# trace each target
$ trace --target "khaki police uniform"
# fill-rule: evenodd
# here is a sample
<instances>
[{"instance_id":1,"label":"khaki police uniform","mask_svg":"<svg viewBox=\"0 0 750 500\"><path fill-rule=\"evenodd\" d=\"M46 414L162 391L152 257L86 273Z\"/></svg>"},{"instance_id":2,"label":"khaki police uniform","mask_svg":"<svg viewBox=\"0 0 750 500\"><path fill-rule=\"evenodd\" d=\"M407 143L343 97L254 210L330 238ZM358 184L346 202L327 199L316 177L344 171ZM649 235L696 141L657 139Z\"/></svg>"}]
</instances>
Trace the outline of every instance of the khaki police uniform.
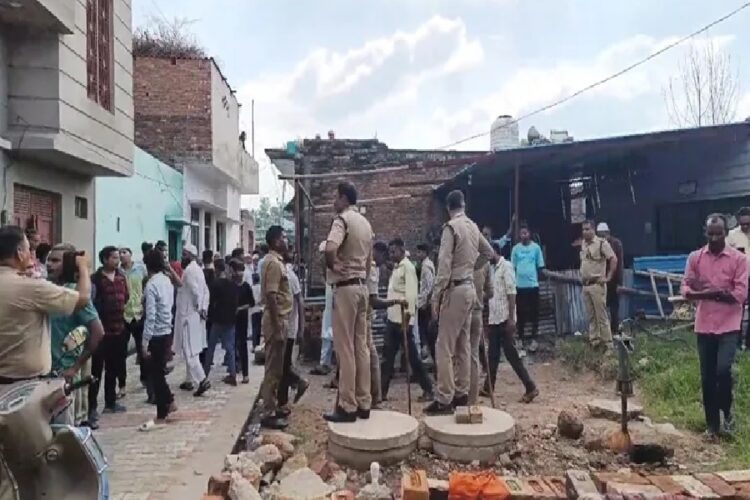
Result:
<instances>
[{"instance_id":1,"label":"khaki police uniform","mask_svg":"<svg viewBox=\"0 0 750 500\"><path fill-rule=\"evenodd\" d=\"M607 287L606 283L600 283L606 276L607 261L615 255L609 242L596 236L589 242L582 240L580 259L581 263L580 271L583 287L583 298L589 321L589 339L594 343L603 342L611 342L612 337L606 301Z\"/></svg>"},{"instance_id":2,"label":"khaki police uniform","mask_svg":"<svg viewBox=\"0 0 750 500\"><path fill-rule=\"evenodd\" d=\"M483 331L483 313L485 301L492 297L493 292L490 277L489 262L474 271L473 277L476 299L474 306L471 313L470 336L470 371L469 404L477 404L479 393L479 379L481 372L481 362L479 352L479 347ZM458 371L464 368L457 368Z\"/></svg>"},{"instance_id":3,"label":"khaki police uniform","mask_svg":"<svg viewBox=\"0 0 750 500\"><path fill-rule=\"evenodd\" d=\"M359 409L370 410L372 399L371 395L370 352L367 329L368 295L367 278L373 239L371 224L360 214L350 206L334 218L327 240L337 246L336 259L340 271L327 270L327 283L333 286L333 307L332 311L333 341L339 365L339 406L345 411L351 413Z\"/></svg>"},{"instance_id":4,"label":"khaki police uniform","mask_svg":"<svg viewBox=\"0 0 750 500\"><path fill-rule=\"evenodd\" d=\"M261 295L266 298L269 293L275 294L278 311L276 322L278 329L274 327L271 316L271 309L266 305L262 315L261 329L265 342L265 351L264 378L260 390L264 405L264 412L269 415L277 410L277 393L283 374L284 356L286 348L289 317L292 311L292 297L286 268L282 256L272 250L265 258L261 282Z\"/></svg>"},{"instance_id":5,"label":"khaki police uniform","mask_svg":"<svg viewBox=\"0 0 750 500\"><path fill-rule=\"evenodd\" d=\"M438 335L436 345L436 357L438 385L435 399L440 403L447 405L451 404L455 396L468 396L470 380L470 344L469 335L472 309L476 300L473 275L480 258L484 261L490 260L494 252L475 224L462 211L453 215L450 221L444 224L438 258L438 269L432 299L433 310L438 311ZM457 369L454 375L454 361Z\"/></svg>"}]
</instances>

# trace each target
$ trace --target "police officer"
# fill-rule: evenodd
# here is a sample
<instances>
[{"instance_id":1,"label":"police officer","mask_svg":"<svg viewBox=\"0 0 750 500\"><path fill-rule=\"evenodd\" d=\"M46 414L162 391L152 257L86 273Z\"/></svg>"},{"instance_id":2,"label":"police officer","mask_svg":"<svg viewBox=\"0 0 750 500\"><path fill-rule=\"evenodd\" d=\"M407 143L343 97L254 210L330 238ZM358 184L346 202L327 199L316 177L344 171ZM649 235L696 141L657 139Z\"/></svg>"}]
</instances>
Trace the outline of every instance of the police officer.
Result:
<instances>
[{"instance_id":1,"label":"police officer","mask_svg":"<svg viewBox=\"0 0 750 500\"><path fill-rule=\"evenodd\" d=\"M265 363L264 377L260 391L264 405L261 426L274 429L283 429L287 427L286 413L278 408L277 393L283 375L284 357L287 342L288 320L292 310L292 296L283 256L287 250L286 236L282 227L276 225L270 227L266 234L266 241L270 250L265 259L261 282L261 292L265 305L262 318L261 327L265 342Z\"/></svg>"},{"instance_id":2,"label":"police officer","mask_svg":"<svg viewBox=\"0 0 750 500\"><path fill-rule=\"evenodd\" d=\"M612 336L606 302L608 282L610 283L618 269L618 263L617 258L611 246L607 240L596 236L594 221L585 221L582 225L582 243L580 255L580 272L583 288L583 297L589 321L589 340L594 345L598 345L604 342L606 348L611 348Z\"/></svg>"},{"instance_id":3,"label":"police officer","mask_svg":"<svg viewBox=\"0 0 750 500\"><path fill-rule=\"evenodd\" d=\"M435 401L426 407L424 413L434 415L452 413L455 406L467 405L470 380L470 346L469 335L472 309L476 300L473 272L477 268L483 266L485 262L494 258L493 250L474 222L466 216L464 197L461 191L455 190L447 195L446 204L450 217L443 229L438 259L438 269L432 299L433 317L438 318L438 334L436 348L436 362L438 385ZM457 365L454 379L454 361Z\"/></svg>"},{"instance_id":4,"label":"police officer","mask_svg":"<svg viewBox=\"0 0 750 500\"><path fill-rule=\"evenodd\" d=\"M334 206L336 212L326 244L325 257L327 272L327 283L333 287L333 341L339 365L339 392L338 403L333 412L323 417L329 422L354 422L357 418L368 419L372 402L371 391L370 353L367 328L368 291L367 280L371 260L373 234L370 223L356 210L357 192L353 184L344 182L338 185Z\"/></svg>"}]
</instances>

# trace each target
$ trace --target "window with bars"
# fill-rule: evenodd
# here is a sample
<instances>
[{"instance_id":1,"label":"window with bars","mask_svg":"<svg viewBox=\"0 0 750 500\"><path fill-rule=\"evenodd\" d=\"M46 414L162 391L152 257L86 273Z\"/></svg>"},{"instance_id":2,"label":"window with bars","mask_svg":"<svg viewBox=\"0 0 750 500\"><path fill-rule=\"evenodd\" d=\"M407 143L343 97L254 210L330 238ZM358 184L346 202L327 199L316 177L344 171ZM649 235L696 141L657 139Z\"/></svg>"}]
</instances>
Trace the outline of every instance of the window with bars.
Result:
<instances>
[{"instance_id":1,"label":"window with bars","mask_svg":"<svg viewBox=\"0 0 750 500\"><path fill-rule=\"evenodd\" d=\"M113 111L113 45L112 41L113 35L113 0L86 0L87 30L87 87L88 97L109 111Z\"/></svg>"}]
</instances>

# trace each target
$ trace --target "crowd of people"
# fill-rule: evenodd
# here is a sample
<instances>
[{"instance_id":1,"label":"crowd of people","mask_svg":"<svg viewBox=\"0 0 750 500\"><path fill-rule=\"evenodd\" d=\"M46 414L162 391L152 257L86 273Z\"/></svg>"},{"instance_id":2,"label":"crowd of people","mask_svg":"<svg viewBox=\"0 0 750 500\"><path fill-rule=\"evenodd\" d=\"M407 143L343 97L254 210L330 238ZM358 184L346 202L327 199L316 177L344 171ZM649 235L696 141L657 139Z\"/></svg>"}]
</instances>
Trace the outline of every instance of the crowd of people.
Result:
<instances>
[{"instance_id":1,"label":"crowd of people","mask_svg":"<svg viewBox=\"0 0 750 500\"><path fill-rule=\"evenodd\" d=\"M94 382L73 394L73 401L61 421L97 428L100 385L104 385L104 412L119 413L127 411L121 400L127 391L127 352L132 337L140 379L157 416L140 427L145 431L164 424L177 407L168 380L175 354L185 362L185 379L178 388L201 398L210 388L217 344L224 346L225 384L249 383L249 349L262 345L265 356L264 376L260 389L262 426L284 430L290 411L290 390L296 403L310 386L293 365L294 345L304 329L304 302L286 234L281 226L269 227L263 244L250 254L238 248L224 258L207 249L200 257L194 245L183 246L181 262L169 262L166 243L142 243L140 260L135 260L131 249L107 246L98 253L99 268L91 275L89 257L70 244L42 245L35 230L5 225L0 234L0 384L51 376L73 380L91 373ZM376 242L370 224L357 208L357 190L350 182L338 184L330 232L318 249L327 274L320 365L313 372L330 373L334 351L338 364L331 384L338 389L336 405L324 418L335 423L365 419L388 398L398 354L403 347L409 375L421 386L425 414L447 414L494 392L501 353L524 385L523 402L531 403L540 393L523 360L524 349L535 350L539 331L540 280L547 276L542 249L525 223L518 224L518 241L504 258L512 230L495 240L489 228L480 229L466 214L463 193L453 190L446 199L449 221L444 225L435 263L429 243L418 244L413 262L401 238ZM715 213L706 219L707 245L689 255L682 290L683 298L697 303L696 331L708 433L711 438L734 429L731 365L742 342L741 327L748 290L748 256L744 254L750 246L750 207L737 212L738 227L729 232L726 216ZM589 342L610 350L619 319L617 288L623 281L623 246L604 223L584 222L580 242L580 280L589 322ZM382 360L373 343L372 324L374 310L385 310L386 324ZM390 269L386 298L379 297L380 271ZM424 362L432 357L434 378Z\"/></svg>"},{"instance_id":2,"label":"crowd of people","mask_svg":"<svg viewBox=\"0 0 750 500\"><path fill-rule=\"evenodd\" d=\"M167 416L177 410L167 377L172 370L175 354L185 362L185 379L178 387L200 398L212 387L208 375L213 368L216 344L222 344L227 375L221 380L231 386L249 383L249 342L255 348L269 339L261 333L266 302L261 292L264 261L269 260L272 278L279 264L290 292L289 310L283 309L284 345L281 351L281 385L278 389L279 414L288 414L288 391L295 388L295 401L303 396L308 384L293 367L293 341L303 322L301 287L286 245L260 245L251 255L238 248L224 258L207 249L199 262L196 247L185 244L180 261L169 262L166 242L142 243L140 260L135 259L131 248L106 246L98 253L99 267L91 274L89 257L70 244L42 245L35 230L5 225L0 230L0 347L0 385L41 377L62 377L71 382L91 375L91 384L73 393L69 407L57 420L69 424L99 428L99 393L104 385L104 413L120 413L128 411L121 399L127 394L127 361L132 338L140 382L146 388L147 402L156 406L156 417L139 427L145 431L167 423ZM272 233L284 238L277 225ZM281 418L274 425L285 426ZM274 313L275 303L267 309Z\"/></svg>"}]
</instances>

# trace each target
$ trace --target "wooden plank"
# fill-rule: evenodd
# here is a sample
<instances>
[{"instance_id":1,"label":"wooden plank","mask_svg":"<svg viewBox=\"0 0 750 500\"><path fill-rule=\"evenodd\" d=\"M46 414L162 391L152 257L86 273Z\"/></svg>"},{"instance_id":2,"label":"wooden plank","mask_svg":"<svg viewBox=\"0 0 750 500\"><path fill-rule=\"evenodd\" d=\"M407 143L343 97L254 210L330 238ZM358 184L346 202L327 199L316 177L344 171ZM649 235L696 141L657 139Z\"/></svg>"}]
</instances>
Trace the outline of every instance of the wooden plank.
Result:
<instances>
[{"instance_id":1,"label":"wooden plank","mask_svg":"<svg viewBox=\"0 0 750 500\"><path fill-rule=\"evenodd\" d=\"M658 290L654 275L650 273L650 279L652 288L657 305L661 318L665 317L664 311L660 296Z\"/></svg>"},{"instance_id":2,"label":"wooden plank","mask_svg":"<svg viewBox=\"0 0 750 500\"><path fill-rule=\"evenodd\" d=\"M278 175L278 179L283 180L312 179L335 178L341 178L357 176L374 175L382 173L386 173L406 170L410 168L410 165L402 165L398 166L386 167L359 171L327 172L315 174L284 175L282 174Z\"/></svg>"}]
</instances>

